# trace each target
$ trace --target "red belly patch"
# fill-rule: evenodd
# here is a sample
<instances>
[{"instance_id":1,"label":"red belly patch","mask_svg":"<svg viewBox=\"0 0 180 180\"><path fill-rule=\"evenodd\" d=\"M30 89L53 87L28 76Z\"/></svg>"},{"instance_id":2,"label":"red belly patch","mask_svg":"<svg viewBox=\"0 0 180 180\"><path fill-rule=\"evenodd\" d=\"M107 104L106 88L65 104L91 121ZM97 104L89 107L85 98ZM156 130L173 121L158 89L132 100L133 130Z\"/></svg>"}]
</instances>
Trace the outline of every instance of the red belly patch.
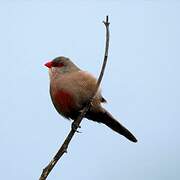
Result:
<instances>
[{"instance_id":1,"label":"red belly patch","mask_svg":"<svg viewBox=\"0 0 180 180\"><path fill-rule=\"evenodd\" d=\"M71 113L71 112L74 108L74 100L71 94L67 92L63 91L65 90L61 90L57 92L56 92L54 96L54 100L56 105L56 107L62 114L67 115Z\"/></svg>"}]
</instances>

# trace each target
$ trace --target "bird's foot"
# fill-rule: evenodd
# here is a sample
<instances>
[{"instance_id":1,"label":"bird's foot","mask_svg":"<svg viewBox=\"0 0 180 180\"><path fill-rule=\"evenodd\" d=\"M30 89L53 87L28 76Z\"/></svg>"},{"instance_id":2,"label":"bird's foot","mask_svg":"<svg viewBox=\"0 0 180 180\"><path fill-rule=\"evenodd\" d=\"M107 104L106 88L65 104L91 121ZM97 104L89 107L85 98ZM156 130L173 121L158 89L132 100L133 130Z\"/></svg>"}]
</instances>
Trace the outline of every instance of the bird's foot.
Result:
<instances>
[{"instance_id":1,"label":"bird's foot","mask_svg":"<svg viewBox=\"0 0 180 180\"><path fill-rule=\"evenodd\" d=\"M73 120L71 127L74 131L78 133L83 133L79 131L76 129L81 128L80 124L79 127Z\"/></svg>"}]
</instances>

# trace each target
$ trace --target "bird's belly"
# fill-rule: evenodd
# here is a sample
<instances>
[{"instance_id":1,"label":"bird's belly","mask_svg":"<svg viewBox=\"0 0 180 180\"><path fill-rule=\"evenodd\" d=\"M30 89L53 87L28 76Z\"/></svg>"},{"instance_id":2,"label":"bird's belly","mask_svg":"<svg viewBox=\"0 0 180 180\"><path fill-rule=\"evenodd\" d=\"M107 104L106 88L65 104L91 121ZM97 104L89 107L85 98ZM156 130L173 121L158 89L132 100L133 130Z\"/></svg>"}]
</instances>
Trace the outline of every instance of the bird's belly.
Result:
<instances>
[{"instance_id":1,"label":"bird's belly","mask_svg":"<svg viewBox=\"0 0 180 180\"><path fill-rule=\"evenodd\" d=\"M59 91L55 91L51 93L51 97L54 105L57 111L62 115L67 118L69 118L71 114L75 109L75 104L74 99L70 93L66 91L62 90L57 90Z\"/></svg>"}]
</instances>

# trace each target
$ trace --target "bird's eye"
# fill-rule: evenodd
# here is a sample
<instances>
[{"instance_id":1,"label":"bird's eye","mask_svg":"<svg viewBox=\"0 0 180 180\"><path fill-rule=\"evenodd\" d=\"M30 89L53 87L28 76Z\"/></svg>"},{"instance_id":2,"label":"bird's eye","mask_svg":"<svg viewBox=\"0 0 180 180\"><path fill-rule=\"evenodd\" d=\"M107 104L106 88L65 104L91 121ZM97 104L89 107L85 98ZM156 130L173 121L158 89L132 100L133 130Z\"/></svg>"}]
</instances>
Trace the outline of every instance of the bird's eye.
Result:
<instances>
[{"instance_id":1,"label":"bird's eye","mask_svg":"<svg viewBox=\"0 0 180 180\"><path fill-rule=\"evenodd\" d=\"M60 62L62 63L57 62L53 62L52 66L55 67L63 67L64 65L64 63Z\"/></svg>"},{"instance_id":2,"label":"bird's eye","mask_svg":"<svg viewBox=\"0 0 180 180\"><path fill-rule=\"evenodd\" d=\"M58 66L56 67L63 67L64 65L64 63L58 63Z\"/></svg>"}]
</instances>

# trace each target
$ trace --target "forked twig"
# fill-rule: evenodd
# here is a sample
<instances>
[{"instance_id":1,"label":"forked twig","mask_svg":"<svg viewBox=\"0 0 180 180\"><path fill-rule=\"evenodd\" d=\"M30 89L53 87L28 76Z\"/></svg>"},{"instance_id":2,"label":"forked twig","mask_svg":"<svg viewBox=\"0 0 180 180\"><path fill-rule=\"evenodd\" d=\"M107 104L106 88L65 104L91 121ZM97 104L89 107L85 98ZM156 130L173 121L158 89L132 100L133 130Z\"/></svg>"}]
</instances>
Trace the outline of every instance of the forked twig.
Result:
<instances>
[{"instance_id":1,"label":"forked twig","mask_svg":"<svg viewBox=\"0 0 180 180\"><path fill-rule=\"evenodd\" d=\"M104 59L102 67L97 83L96 88L93 95L89 100L89 101L86 105L82 110L81 113L75 121L73 122L71 130L66 138L64 142L56 154L47 166L44 168L40 177L39 180L46 180L47 177L55 165L64 153L68 152L67 151L68 146L75 133L76 132L78 127L79 127L82 120L89 109L91 105L91 103L100 85L105 69L107 61L108 56L109 42L109 24L108 16L106 16L106 21L103 21L104 24L106 28L106 41L105 50Z\"/></svg>"}]
</instances>

